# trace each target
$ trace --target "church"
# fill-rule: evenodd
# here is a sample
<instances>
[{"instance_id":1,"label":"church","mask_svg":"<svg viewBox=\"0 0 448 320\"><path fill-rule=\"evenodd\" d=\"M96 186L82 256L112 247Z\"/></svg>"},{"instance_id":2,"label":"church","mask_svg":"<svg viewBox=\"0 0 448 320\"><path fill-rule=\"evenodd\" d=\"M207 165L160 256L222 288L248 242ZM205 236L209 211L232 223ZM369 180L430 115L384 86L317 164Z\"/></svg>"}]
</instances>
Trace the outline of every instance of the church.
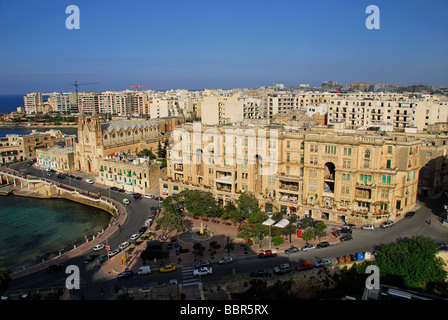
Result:
<instances>
[{"instance_id":1,"label":"church","mask_svg":"<svg viewBox=\"0 0 448 320\"><path fill-rule=\"evenodd\" d=\"M98 173L100 160L111 154L122 152L130 154L135 154L144 149L152 150L156 154L159 143L163 143L167 139L169 139L169 134L175 127L184 123L184 117L172 117L142 120L131 120L127 119L114 120L102 123L100 119L95 112L89 117L81 113L78 120L77 141L74 146L74 165L76 170L87 172Z\"/></svg>"}]
</instances>

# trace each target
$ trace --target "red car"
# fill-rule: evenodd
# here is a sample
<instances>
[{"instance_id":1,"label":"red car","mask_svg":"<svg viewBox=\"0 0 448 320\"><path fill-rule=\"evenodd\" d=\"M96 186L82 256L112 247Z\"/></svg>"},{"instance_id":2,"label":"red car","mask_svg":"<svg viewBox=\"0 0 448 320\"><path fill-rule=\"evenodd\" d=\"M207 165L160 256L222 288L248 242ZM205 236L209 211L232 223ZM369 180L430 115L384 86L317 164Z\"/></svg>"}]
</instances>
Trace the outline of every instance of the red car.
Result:
<instances>
[{"instance_id":1,"label":"red car","mask_svg":"<svg viewBox=\"0 0 448 320\"><path fill-rule=\"evenodd\" d=\"M298 270L296 271L301 271L311 269L313 268L313 265L309 262L304 262L304 263L297 265L296 269Z\"/></svg>"}]
</instances>

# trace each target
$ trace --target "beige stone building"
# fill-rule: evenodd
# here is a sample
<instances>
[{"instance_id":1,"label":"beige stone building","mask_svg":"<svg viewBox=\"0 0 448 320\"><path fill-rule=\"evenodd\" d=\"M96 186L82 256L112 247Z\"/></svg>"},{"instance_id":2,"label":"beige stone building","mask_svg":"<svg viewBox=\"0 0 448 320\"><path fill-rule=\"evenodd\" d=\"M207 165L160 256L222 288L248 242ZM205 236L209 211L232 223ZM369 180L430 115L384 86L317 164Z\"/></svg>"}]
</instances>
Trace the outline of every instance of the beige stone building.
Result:
<instances>
[{"instance_id":1,"label":"beige stone building","mask_svg":"<svg viewBox=\"0 0 448 320\"><path fill-rule=\"evenodd\" d=\"M175 130L170 150L166 177L160 180L159 188L162 196L172 195L185 189L198 189L212 192L221 204L235 200L244 192L254 193L266 210L273 208L287 215L309 216L317 220L348 222L359 224L381 222L389 219L393 220L415 207L420 168L421 141L415 137L363 132L357 133L344 133L321 128L301 129L286 128L282 126L205 126L195 123L185 125Z\"/></svg>"},{"instance_id":2,"label":"beige stone building","mask_svg":"<svg viewBox=\"0 0 448 320\"><path fill-rule=\"evenodd\" d=\"M40 149L36 150L36 164L41 168L47 168L55 170L59 172L63 172L68 173L74 169L74 160L73 147L67 147L63 148L59 147L51 147L53 148Z\"/></svg>"},{"instance_id":3,"label":"beige stone building","mask_svg":"<svg viewBox=\"0 0 448 320\"><path fill-rule=\"evenodd\" d=\"M99 173L98 182L111 186L130 191L144 194L150 192L153 188L157 186L160 173L160 164L157 162L146 157L138 157L131 155L117 152L108 155L99 161Z\"/></svg>"},{"instance_id":4,"label":"beige stone building","mask_svg":"<svg viewBox=\"0 0 448 320\"><path fill-rule=\"evenodd\" d=\"M45 132L40 132L34 131L27 135L22 135L12 134L2 138L0 138L0 163L7 163L32 159L36 158L36 150L56 146L73 146L75 138L75 135L67 135L58 130L49 130Z\"/></svg>"}]
</instances>

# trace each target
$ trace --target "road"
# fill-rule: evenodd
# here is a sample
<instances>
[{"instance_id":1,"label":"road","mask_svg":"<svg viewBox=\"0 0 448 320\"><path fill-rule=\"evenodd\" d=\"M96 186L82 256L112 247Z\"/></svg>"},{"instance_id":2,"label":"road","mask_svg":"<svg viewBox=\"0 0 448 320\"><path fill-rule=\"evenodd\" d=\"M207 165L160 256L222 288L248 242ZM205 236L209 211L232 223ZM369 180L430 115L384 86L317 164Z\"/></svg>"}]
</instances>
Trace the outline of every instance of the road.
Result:
<instances>
[{"instance_id":1,"label":"road","mask_svg":"<svg viewBox=\"0 0 448 320\"><path fill-rule=\"evenodd\" d=\"M236 260L234 263L226 265L213 265L213 275L202 276L200 280L204 283L218 282L222 278L238 274L247 275L258 269L267 269L272 272L273 267L281 263L288 263L293 267L305 261L313 262L321 257L328 257L335 263L337 257L360 252L373 251L379 245L410 237L414 235L423 235L431 238L438 242L448 242L448 228L442 226L438 218L443 210L443 205L447 199L445 194L436 199L427 199L410 219L403 219L395 223L394 228L384 229L378 228L373 231L364 231L358 227L353 230L353 240L341 243L313 251L290 254L280 253L277 257L262 259L255 257L248 257ZM81 290L77 291L78 295L82 292L86 299L100 299L99 292L103 289L106 295L112 294L115 288L131 287L140 287L154 280L161 284L171 279L176 279L180 282L191 281L192 267L178 268L175 272L163 274L155 270L153 274L118 280L116 276L102 272L99 263L95 261L90 264L83 264L84 256L71 259L68 263L80 266L81 282ZM123 197L129 198L131 202L128 206L129 218L122 231L107 241L113 249L126 240L143 225L148 215L149 206L159 206L157 201L147 199L133 200L131 196L101 188L88 184L83 181L72 180L68 182L73 186L110 197L118 201L122 201ZM66 274L62 272L58 274L49 274L44 271L17 280L12 283L11 290L34 287L46 287L58 285L65 285ZM39 176L40 170L26 166L26 162L13 166L15 170L26 169L29 173ZM53 175L52 178L56 181L62 182ZM426 223L431 220L431 224Z\"/></svg>"}]
</instances>

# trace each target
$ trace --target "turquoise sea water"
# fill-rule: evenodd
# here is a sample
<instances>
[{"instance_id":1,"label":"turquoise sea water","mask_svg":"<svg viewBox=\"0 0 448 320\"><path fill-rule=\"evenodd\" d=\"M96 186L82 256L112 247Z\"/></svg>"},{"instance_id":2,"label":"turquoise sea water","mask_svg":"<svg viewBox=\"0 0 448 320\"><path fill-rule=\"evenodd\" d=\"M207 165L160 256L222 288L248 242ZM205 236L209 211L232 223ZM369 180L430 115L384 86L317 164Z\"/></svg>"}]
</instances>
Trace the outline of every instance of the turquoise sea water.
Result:
<instances>
[{"instance_id":1,"label":"turquoise sea water","mask_svg":"<svg viewBox=\"0 0 448 320\"><path fill-rule=\"evenodd\" d=\"M85 243L85 236L94 235L108 226L111 218L110 214L102 210L63 199L39 199L16 196L0 196L0 260L4 266L15 272L23 266L27 267L58 255L59 250L63 249L65 253L72 249L74 245Z\"/></svg>"}]
</instances>

